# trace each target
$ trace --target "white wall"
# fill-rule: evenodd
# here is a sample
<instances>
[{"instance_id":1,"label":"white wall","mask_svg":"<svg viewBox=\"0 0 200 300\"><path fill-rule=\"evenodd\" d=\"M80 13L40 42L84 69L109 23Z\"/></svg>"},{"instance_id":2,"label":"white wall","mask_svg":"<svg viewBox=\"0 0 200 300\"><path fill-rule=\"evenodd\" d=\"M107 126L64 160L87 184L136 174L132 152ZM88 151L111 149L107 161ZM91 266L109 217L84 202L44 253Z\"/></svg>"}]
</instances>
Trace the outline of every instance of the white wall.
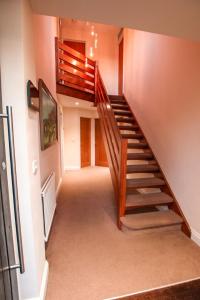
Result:
<instances>
[{"instance_id":1,"label":"white wall","mask_svg":"<svg viewBox=\"0 0 200 300\"><path fill-rule=\"evenodd\" d=\"M107 89L108 94L118 94L118 34L120 29L116 27L99 24L92 23L87 25L86 22L66 20L62 20L61 35L62 39L67 39L71 40L84 41L86 42L86 56L98 62L99 68L105 85ZM94 47L94 37L91 36L91 28L92 24L94 26L94 30L98 35L98 40L97 49L94 49L94 57L90 57L90 47Z\"/></svg>"},{"instance_id":2,"label":"white wall","mask_svg":"<svg viewBox=\"0 0 200 300\"><path fill-rule=\"evenodd\" d=\"M14 117L14 127L16 158L17 175L19 195L19 205L21 221L23 245L25 264L25 273L22 275L18 273L20 295L21 299L44 299L45 286L47 282L48 274L48 264L45 258L45 249L43 233L43 223L41 199L40 193L41 187L40 164L39 118L38 113L29 110L27 106L27 93L26 88L27 80L30 79L35 85L37 84L36 67L36 63L43 63L35 61L34 32L33 14L30 8L28 0L8 0L3 2L0 11L1 32L0 37L1 41L0 46L1 73L3 104L4 110L6 105L12 105ZM32 174L32 164L33 160L37 160L39 167L37 174ZM52 69L49 69L48 76L53 78ZM37 71L38 77L43 77L43 73ZM52 161L51 155L48 159ZM43 29L41 25L40 29Z\"/></svg>"},{"instance_id":3,"label":"white wall","mask_svg":"<svg viewBox=\"0 0 200 300\"><path fill-rule=\"evenodd\" d=\"M95 151L94 128L94 119L98 117L96 110L90 110L78 108L70 108L64 107L63 109L64 143L64 166L65 170L81 169L80 168L81 163L80 158L81 155L80 150L80 117L90 118L92 119L91 124L91 165L95 165Z\"/></svg>"},{"instance_id":4,"label":"white wall","mask_svg":"<svg viewBox=\"0 0 200 300\"><path fill-rule=\"evenodd\" d=\"M45 83L57 102L56 87L56 81L55 58L55 38L57 35L57 20L55 17L51 17L38 15L33 15L34 41L35 42L34 47L35 56L36 76L37 79L42 78ZM53 170L56 176L56 186L59 182L61 177L60 146L60 135L58 142L50 147L40 152L40 158L41 180L41 187Z\"/></svg>"},{"instance_id":5,"label":"white wall","mask_svg":"<svg viewBox=\"0 0 200 300\"><path fill-rule=\"evenodd\" d=\"M199 161L200 149L200 140L199 136L200 128L200 90L199 86L200 78L200 44L186 40L155 34L147 33L140 31L126 29L124 39L124 92L144 131L150 144L156 155L170 185L194 233L200 237L200 212L199 189L200 165Z\"/></svg>"}]
</instances>

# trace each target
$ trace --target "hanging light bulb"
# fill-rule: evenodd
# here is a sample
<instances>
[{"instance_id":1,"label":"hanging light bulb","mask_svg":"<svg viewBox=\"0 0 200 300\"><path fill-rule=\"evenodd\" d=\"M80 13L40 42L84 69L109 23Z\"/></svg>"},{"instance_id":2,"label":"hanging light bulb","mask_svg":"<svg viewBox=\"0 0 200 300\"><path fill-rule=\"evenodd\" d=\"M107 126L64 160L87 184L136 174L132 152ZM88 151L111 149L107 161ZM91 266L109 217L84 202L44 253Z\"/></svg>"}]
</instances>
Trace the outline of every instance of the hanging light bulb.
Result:
<instances>
[{"instance_id":1,"label":"hanging light bulb","mask_svg":"<svg viewBox=\"0 0 200 300\"><path fill-rule=\"evenodd\" d=\"M98 41L96 37L95 40L94 45L95 49L97 49L97 45Z\"/></svg>"},{"instance_id":2,"label":"hanging light bulb","mask_svg":"<svg viewBox=\"0 0 200 300\"><path fill-rule=\"evenodd\" d=\"M91 35L94 36L95 34L94 30L94 26L92 24L91 29Z\"/></svg>"},{"instance_id":3,"label":"hanging light bulb","mask_svg":"<svg viewBox=\"0 0 200 300\"><path fill-rule=\"evenodd\" d=\"M90 57L93 57L94 55L93 51L93 47L90 47Z\"/></svg>"}]
</instances>

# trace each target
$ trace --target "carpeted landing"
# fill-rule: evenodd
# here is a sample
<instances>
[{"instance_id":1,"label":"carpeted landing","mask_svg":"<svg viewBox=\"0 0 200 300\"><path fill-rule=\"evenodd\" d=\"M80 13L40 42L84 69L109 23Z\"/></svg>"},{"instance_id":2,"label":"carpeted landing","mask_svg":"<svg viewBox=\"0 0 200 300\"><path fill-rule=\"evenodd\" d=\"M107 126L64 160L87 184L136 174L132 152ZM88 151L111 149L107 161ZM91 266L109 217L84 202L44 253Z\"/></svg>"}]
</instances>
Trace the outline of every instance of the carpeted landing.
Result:
<instances>
[{"instance_id":1,"label":"carpeted landing","mask_svg":"<svg viewBox=\"0 0 200 300\"><path fill-rule=\"evenodd\" d=\"M94 167L96 168L85 168L78 171L67 172L63 180L58 201L57 209L47 250L47 259L50 266L49 279L47 291L47 300L100 300L114 297L184 281L200 277L200 248L181 232L177 230L161 230L142 233L124 232L119 231L116 227L114 197L108 168Z\"/></svg>"}]
</instances>

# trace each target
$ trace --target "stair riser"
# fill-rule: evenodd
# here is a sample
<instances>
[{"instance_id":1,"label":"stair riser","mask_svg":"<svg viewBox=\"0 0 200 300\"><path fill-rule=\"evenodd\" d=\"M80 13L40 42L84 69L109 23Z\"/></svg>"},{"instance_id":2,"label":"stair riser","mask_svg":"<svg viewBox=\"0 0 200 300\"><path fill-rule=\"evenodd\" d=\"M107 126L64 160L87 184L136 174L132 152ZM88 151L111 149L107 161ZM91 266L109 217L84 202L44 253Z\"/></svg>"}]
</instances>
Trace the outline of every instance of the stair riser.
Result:
<instances>
[{"instance_id":1,"label":"stair riser","mask_svg":"<svg viewBox=\"0 0 200 300\"><path fill-rule=\"evenodd\" d=\"M141 155L128 154L127 156L127 160L152 160L153 159L153 155L143 155L139 156Z\"/></svg>"},{"instance_id":2,"label":"stair riser","mask_svg":"<svg viewBox=\"0 0 200 300\"><path fill-rule=\"evenodd\" d=\"M128 116L128 117L132 116L132 113L131 112L121 111L115 111L114 109L114 114L117 116Z\"/></svg>"},{"instance_id":3,"label":"stair riser","mask_svg":"<svg viewBox=\"0 0 200 300\"><path fill-rule=\"evenodd\" d=\"M124 101L116 100L111 100L111 106L112 104L115 105L126 105L128 104Z\"/></svg>"},{"instance_id":4,"label":"stair riser","mask_svg":"<svg viewBox=\"0 0 200 300\"><path fill-rule=\"evenodd\" d=\"M156 185L140 185L142 186L138 185L130 187L127 187L127 194L131 194L133 192L137 189L148 188L162 188L162 185L158 185L160 184Z\"/></svg>"},{"instance_id":5,"label":"stair riser","mask_svg":"<svg viewBox=\"0 0 200 300\"><path fill-rule=\"evenodd\" d=\"M130 111L129 107L124 105L111 105L114 111L115 110L126 111Z\"/></svg>"},{"instance_id":6,"label":"stair riser","mask_svg":"<svg viewBox=\"0 0 200 300\"><path fill-rule=\"evenodd\" d=\"M128 144L128 149L147 149L148 147L148 145L147 144L143 144L138 143L134 144L130 145L132 144Z\"/></svg>"},{"instance_id":7,"label":"stair riser","mask_svg":"<svg viewBox=\"0 0 200 300\"><path fill-rule=\"evenodd\" d=\"M109 95L109 99L112 100L121 101L125 101L123 96L113 95Z\"/></svg>"},{"instance_id":8,"label":"stair riser","mask_svg":"<svg viewBox=\"0 0 200 300\"><path fill-rule=\"evenodd\" d=\"M116 119L117 123L125 123L123 124L127 123L130 124L134 124L134 122L135 122L133 118L127 118L122 120L120 119Z\"/></svg>"},{"instance_id":9,"label":"stair riser","mask_svg":"<svg viewBox=\"0 0 200 300\"><path fill-rule=\"evenodd\" d=\"M139 128L136 124L135 126L118 126L120 130L129 131L135 131L139 130Z\"/></svg>"},{"instance_id":10,"label":"stair riser","mask_svg":"<svg viewBox=\"0 0 200 300\"><path fill-rule=\"evenodd\" d=\"M132 174L139 173L137 174L142 173L143 174L148 173L152 173L152 174L160 172L159 171L159 169L151 170L145 169L147 170L143 169L145 170L132 170L127 168L126 174L127 173L128 174ZM160 176L159 178L161 178Z\"/></svg>"},{"instance_id":11,"label":"stair riser","mask_svg":"<svg viewBox=\"0 0 200 300\"><path fill-rule=\"evenodd\" d=\"M181 224L177 224L161 226L150 227L146 228L134 229L129 227L122 224L122 229L124 232L126 231L130 233L139 233L137 234L146 233L154 233L156 229L156 232L160 231L163 232L174 230L174 231L181 230L182 225Z\"/></svg>"},{"instance_id":12,"label":"stair riser","mask_svg":"<svg viewBox=\"0 0 200 300\"><path fill-rule=\"evenodd\" d=\"M130 205L128 206L127 204L126 209L126 211L130 212L131 211L135 212L133 211L136 210L134 209L147 207L151 208L152 207L167 206L172 203L167 203L167 202L165 203L159 203L143 204L141 202L140 206L139 204L135 205Z\"/></svg>"},{"instance_id":13,"label":"stair riser","mask_svg":"<svg viewBox=\"0 0 200 300\"><path fill-rule=\"evenodd\" d=\"M139 134L122 134L122 138L131 139L138 139L139 140L144 139L143 135Z\"/></svg>"}]
</instances>

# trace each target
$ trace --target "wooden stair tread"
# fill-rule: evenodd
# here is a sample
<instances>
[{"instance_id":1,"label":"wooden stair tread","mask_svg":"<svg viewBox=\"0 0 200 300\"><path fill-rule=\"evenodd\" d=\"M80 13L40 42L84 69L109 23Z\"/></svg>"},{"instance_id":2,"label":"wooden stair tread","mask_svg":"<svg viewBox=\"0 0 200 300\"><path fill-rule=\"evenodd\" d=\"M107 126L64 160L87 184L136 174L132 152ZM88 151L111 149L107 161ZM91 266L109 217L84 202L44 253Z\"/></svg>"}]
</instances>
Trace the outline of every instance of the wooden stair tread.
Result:
<instances>
[{"instance_id":1,"label":"wooden stair tread","mask_svg":"<svg viewBox=\"0 0 200 300\"><path fill-rule=\"evenodd\" d=\"M133 117L125 118L120 117L116 117L116 121L120 123L134 123L135 121Z\"/></svg>"},{"instance_id":2,"label":"wooden stair tread","mask_svg":"<svg viewBox=\"0 0 200 300\"><path fill-rule=\"evenodd\" d=\"M127 165L127 173L149 173L153 172L151 173L158 172L159 170L159 169L158 165L154 164L141 164L143 165L137 164L139 165Z\"/></svg>"},{"instance_id":3,"label":"wooden stair tread","mask_svg":"<svg viewBox=\"0 0 200 300\"><path fill-rule=\"evenodd\" d=\"M136 134L121 134L122 136L122 138L131 139L143 139L144 138L143 134L139 133L134 133Z\"/></svg>"},{"instance_id":4,"label":"wooden stair tread","mask_svg":"<svg viewBox=\"0 0 200 300\"><path fill-rule=\"evenodd\" d=\"M127 155L127 159L130 160L140 160L151 159L153 158L153 154L150 152L146 152L142 153L128 153Z\"/></svg>"},{"instance_id":5,"label":"wooden stair tread","mask_svg":"<svg viewBox=\"0 0 200 300\"><path fill-rule=\"evenodd\" d=\"M114 110L114 114L120 116L132 116L132 113L129 111L124 111Z\"/></svg>"},{"instance_id":6,"label":"wooden stair tread","mask_svg":"<svg viewBox=\"0 0 200 300\"><path fill-rule=\"evenodd\" d=\"M140 128L139 127L137 124L135 124L131 126L125 125L120 125L118 126L120 130L134 131Z\"/></svg>"},{"instance_id":7,"label":"wooden stair tread","mask_svg":"<svg viewBox=\"0 0 200 300\"><path fill-rule=\"evenodd\" d=\"M140 194L134 194L136 195L131 194L127 195L126 202L126 208L135 208L148 206L152 206L168 204L173 202L173 198L166 194L167 193L160 192L158 193Z\"/></svg>"},{"instance_id":8,"label":"wooden stair tread","mask_svg":"<svg viewBox=\"0 0 200 300\"><path fill-rule=\"evenodd\" d=\"M175 225L182 224L183 221L181 217L171 210L167 210L169 211L162 211L150 212L146 213L130 214L120 218L121 221L123 225L130 229L134 230L138 230L156 228Z\"/></svg>"},{"instance_id":9,"label":"wooden stair tread","mask_svg":"<svg viewBox=\"0 0 200 300\"><path fill-rule=\"evenodd\" d=\"M141 149L148 148L148 144L144 142L140 142L138 143L128 143L127 147L129 148L127 149Z\"/></svg>"},{"instance_id":10,"label":"wooden stair tread","mask_svg":"<svg viewBox=\"0 0 200 300\"><path fill-rule=\"evenodd\" d=\"M165 181L162 179L155 177L151 177L153 178L141 178L127 179L127 189L128 191L132 189L143 188L153 187L157 187L164 186L165 185Z\"/></svg>"}]
</instances>

